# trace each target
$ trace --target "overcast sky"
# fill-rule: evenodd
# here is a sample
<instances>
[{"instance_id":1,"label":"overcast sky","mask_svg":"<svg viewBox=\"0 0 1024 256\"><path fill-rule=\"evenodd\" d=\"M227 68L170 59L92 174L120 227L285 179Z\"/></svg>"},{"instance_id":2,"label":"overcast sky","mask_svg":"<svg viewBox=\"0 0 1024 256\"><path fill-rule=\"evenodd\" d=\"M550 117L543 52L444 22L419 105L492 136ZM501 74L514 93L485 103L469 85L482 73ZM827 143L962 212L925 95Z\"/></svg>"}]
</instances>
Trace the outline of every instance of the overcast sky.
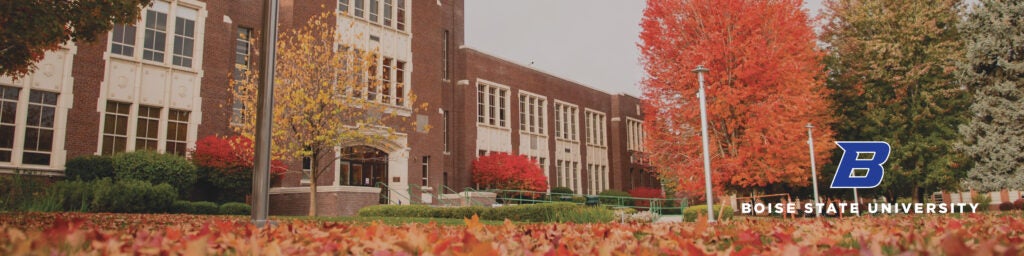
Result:
<instances>
[{"instance_id":1,"label":"overcast sky","mask_svg":"<svg viewBox=\"0 0 1024 256\"><path fill-rule=\"evenodd\" d=\"M466 44L470 47L611 93L626 93L640 97L639 82L643 74L639 62L638 37L640 30L639 23L646 3L640 0L469 0L465 2ZM816 13L821 7L822 0L808 0L805 7Z\"/></svg>"}]
</instances>

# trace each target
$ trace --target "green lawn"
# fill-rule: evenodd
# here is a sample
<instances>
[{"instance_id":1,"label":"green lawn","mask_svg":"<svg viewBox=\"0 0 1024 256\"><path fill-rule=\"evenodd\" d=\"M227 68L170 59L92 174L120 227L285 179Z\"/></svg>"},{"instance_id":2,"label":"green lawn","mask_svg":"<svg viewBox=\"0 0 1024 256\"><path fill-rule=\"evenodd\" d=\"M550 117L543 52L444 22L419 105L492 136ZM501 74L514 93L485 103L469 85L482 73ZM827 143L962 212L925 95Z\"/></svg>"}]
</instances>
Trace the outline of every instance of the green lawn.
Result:
<instances>
[{"instance_id":1,"label":"green lawn","mask_svg":"<svg viewBox=\"0 0 1024 256\"><path fill-rule=\"evenodd\" d=\"M284 220L298 219L301 220L312 220L324 222L351 222L368 224L377 221L390 225L401 225L409 223L424 223L424 224L432 222L442 225L465 225L464 219L432 218L400 217L361 217L357 216L333 217L326 217L320 216L316 217L300 216L275 216L271 219ZM502 225L504 221L480 220L481 223L489 225Z\"/></svg>"}]
</instances>

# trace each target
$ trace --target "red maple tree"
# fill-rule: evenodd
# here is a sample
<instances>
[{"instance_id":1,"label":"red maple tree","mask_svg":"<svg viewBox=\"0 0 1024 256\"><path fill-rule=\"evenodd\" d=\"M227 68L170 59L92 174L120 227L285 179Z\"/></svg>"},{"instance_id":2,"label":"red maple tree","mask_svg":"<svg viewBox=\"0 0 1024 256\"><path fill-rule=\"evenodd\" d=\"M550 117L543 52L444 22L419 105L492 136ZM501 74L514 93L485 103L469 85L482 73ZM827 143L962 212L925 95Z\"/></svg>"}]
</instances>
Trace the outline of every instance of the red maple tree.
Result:
<instances>
[{"instance_id":1,"label":"red maple tree","mask_svg":"<svg viewBox=\"0 0 1024 256\"><path fill-rule=\"evenodd\" d=\"M640 45L644 66L647 76L643 82L646 140L652 163L682 194L703 195L704 184L697 74L689 72L701 64L710 70L705 76L713 188L717 191L763 188L773 185L807 186L810 182L806 124L811 123L816 126L814 133L818 164L824 164L833 146L828 97L830 92L824 87L822 53L816 49L816 38L806 13L800 9L802 2L798 0L668 0L664 1L648 1L641 24Z\"/></svg>"},{"instance_id":2,"label":"red maple tree","mask_svg":"<svg viewBox=\"0 0 1024 256\"><path fill-rule=\"evenodd\" d=\"M505 153L493 153L476 159L472 163L473 182L482 187L498 189L515 190L547 191L547 179L537 162L521 155L513 155Z\"/></svg>"},{"instance_id":3,"label":"red maple tree","mask_svg":"<svg viewBox=\"0 0 1024 256\"><path fill-rule=\"evenodd\" d=\"M253 141L245 137L241 136L220 137L215 135L211 135L203 138L196 142L196 147L191 155L193 163L199 166L206 167L220 171L224 174L229 174L237 172L246 172L250 173L254 166L254 148ZM273 160L271 163L271 173L274 175L281 175L287 170L283 162L279 160Z\"/></svg>"}]
</instances>

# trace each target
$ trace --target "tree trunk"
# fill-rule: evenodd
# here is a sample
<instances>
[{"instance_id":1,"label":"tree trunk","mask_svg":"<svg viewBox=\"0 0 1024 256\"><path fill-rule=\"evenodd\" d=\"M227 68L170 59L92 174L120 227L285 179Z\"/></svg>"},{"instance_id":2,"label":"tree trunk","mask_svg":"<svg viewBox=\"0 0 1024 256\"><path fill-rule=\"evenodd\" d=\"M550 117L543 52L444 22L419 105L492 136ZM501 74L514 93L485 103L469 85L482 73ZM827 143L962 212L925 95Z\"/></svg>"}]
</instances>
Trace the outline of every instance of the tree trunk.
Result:
<instances>
[{"instance_id":1,"label":"tree trunk","mask_svg":"<svg viewBox=\"0 0 1024 256\"><path fill-rule=\"evenodd\" d=\"M311 157L311 163L309 176L310 184L310 207L308 216L317 216L317 182L318 178L316 174L317 167L317 157L315 153Z\"/></svg>"},{"instance_id":2,"label":"tree trunk","mask_svg":"<svg viewBox=\"0 0 1024 256\"><path fill-rule=\"evenodd\" d=\"M915 185L912 192L913 201L916 203L921 203L922 201L920 197L920 190L918 186L916 185Z\"/></svg>"}]
</instances>

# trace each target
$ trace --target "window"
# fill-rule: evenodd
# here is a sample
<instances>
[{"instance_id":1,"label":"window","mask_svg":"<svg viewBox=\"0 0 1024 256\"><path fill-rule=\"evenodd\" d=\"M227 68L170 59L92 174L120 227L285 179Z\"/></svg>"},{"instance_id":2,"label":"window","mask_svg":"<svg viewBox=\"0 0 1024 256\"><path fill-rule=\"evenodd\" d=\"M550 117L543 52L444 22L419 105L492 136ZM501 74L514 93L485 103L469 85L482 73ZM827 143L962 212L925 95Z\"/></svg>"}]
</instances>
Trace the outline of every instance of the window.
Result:
<instances>
[{"instance_id":1,"label":"window","mask_svg":"<svg viewBox=\"0 0 1024 256\"><path fill-rule=\"evenodd\" d=\"M391 104L391 88L392 78L391 80L392 74L392 65L393 59L389 58L384 58L382 68L383 66L382 75L382 85L381 96L380 98L382 103Z\"/></svg>"},{"instance_id":2,"label":"window","mask_svg":"<svg viewBox=\"0 0 1024 256\"><path fill-rule=\"evenodd\" d=\"M572 179L572 187L574 191L578 194L582 193L581 179L581 175L578 162L572 162L572 167L571 171Z\"/></svg>"},{"instance_id":3,"label":"window","mask_svg":"<svg viewBox=\"0 0 1024 256\"><path fill-rule=\"evenodd\" d=\"M478 123L495 126L503 128L507 128L507 105L508 89L506 88L480 83L482 84L478 84Z\"/></svg>"},{"instance_id":4,"label":"window","mask_svg":"<svg viewBox=\"0 0 1024 256\"><path fill-rule=\"evenodd\" d=\"M601 192L607 189L606 185L607 177L607 166L602 165L598 164L588 164L589 186L588 190L592 194L596 194Z\"/></svg>"},{"instance_id":5,"label":"window","mask_svg":"<svg viewBox=\"0 0 1024 256\"><path fill-rule=\"evenodd\" d=\"M134 52L136 29L135 25L121 24L116 24L112 30L112 34L111 53L130 57L133 56Z\"/></svg>"},{"instance_id":6,"label":"window","mask_svg":"<svg viewBox=\"0 0 1024 256\"><path fill-rule=\"evenodd\" d=\"M369 0L369 20L374 23L378 22L379 6L379 0Z\"/></svg>"},{"instance_id":7,"label":"window","mask_svg":"<svg viewBox=\"0 0 1024 256\"><path fill-rule=\"evenodd\" d=\"M42 165L49 165L53 143L55 113L58 93L31 90L30 93L25 133L25 137L23 159L23 164Z\"/></svg>"},{"instance_id":8,"label":"window","mask_svg":"<svg viewBox=\"0 0 1024 256\"><path fill-rule=\"evenodd\" d=\"M404 0L396 0L397 10L396 19L397 17L396 27L398 30L403 31L405 30L406 22L405 18L406 14L406 1Z\"/></svg>"},{"instance_id":9,"label":"window","mask_svg":"<svg viewBox=\"0 0 1024 256\"><path fill-rule=\"evenodd\" d=\"M546 104L546 99L532 94L520 93L520 130L524 132L534 133L543 135L547 132L543 129L543 125L546 121L544 115L544 108Z\"/></svg>"},{"instance_id":10,"label":"window","mask_svg":"<svg viewBox=\"0 0 1024 256\"><path fill-rule=\"evenodd\" d=\"M396 100L395 105L401 106L405 106L405 85L406 67L406 62L402 61L397 61L395 67L396 71L395 78L396 87L395 92L395 96Z\"/></svg>"},{"instance_id":11,"label":"window","mask_svg":"<svg viewBox=\"0 0 1024 256\"><path fill-rule=\"evenodd\" d=\"M596 111L586 110L585 120L587 127L587 136L586 140L588 145L602 147L606 147L606 139L607 135L606 130L606 120L604 114Z\"/></svg>"},{"instance_id":12,"label":"window","mask_svg":"<svg viewBox=\"0 0 1024 256\"><path fill-rule=\"evenodd\" d=\"M643 129L643 125L642 121L630 118L627 118L627 149L633 151L644 152L643 140L645 135Z\"/></svg>"},{"instance_id":13,"label":"window","mask_svg":"<svg viewBox=\"0 0 1024 256\"><path fill-rule=\"evenodd\" d=\"M161 108L157 107L141 106L140 105L137 122L135 150L147 150L156 151L158 146L159 136L159 129Z\"/></svg>"},{"instance_id":14,"label":"window","mask_svg":"<svg viewBox=\"0 0 1024 256\"><path fill-rule=\"evenodd\" d=\"M392 26L392 22L393 16L392 17L393 1L395 0L384 0L383 5L384 3L383 16L383 25L386 27L390 27Z\"/></svg>"},{"instance_id":15,"label":"window","mask_svg":"<svg viewBox=\"0 0 1024 256\"><path fill-rule=\"evenodd\" d=\"M195 22L197 15L197 10L189 8L178 8L176 12L175 28L174 49L172 60L173 65L184 67L192 67L193 53L195 37Z\"/></svg>"},{"instance_id":16,"label":"window","mask_svg":"<svg viewBox=\"0 0 1024 256\"><path fill-rule=\"evenodd\" d=\"M300 180L301 185L302 184L309 184L310 182L310 175L312 171L312 159L309 157L303 157L302 160L302 176Z\"/></svg>"},{"instance_id":17,"label":"window","mask_svg":"<svg viewBox=\"0 0 1024 256\"><path fill-rule=\"evenodd\" d=\"M127 137L127 129L131 104L108 101L106 105L104 120L104 127L101 146L101 154L105 155L109 155L126 151Z\"/></svg>"},{"instance_id":18,"label":"window","mask_svg":"<svg viewBox=\"0 0 1024 256\"><path fill-rule=\"evenodd\" d=\"M367 80L368 84L367 85L367 100L372 101L376 101L378 93L377 94L378 88L378 83L377 78L379 75L377 72L377 55L370 58L375 62L369 66L367 72L368 79Z\"/></svg>"},{"instance_id":19,"label":"window","mask_svg":"<svg viewBox=\"0 0 1024 256\"><path fill-rule=\"evenodd\" d=\"M557 160L556 163L556 178L555 176L556 183L558 187L564 187L565 185L564 179L565 175L564 166L564 162L561 160Z\"/></svg>"},{"instance_id":20,"label":"window","mask_svg":"<svg viewBox=\"0 0 1024 256\"><path fill-rule=\"evenodd\" d=\"M167 14L170 8L168 2L158 1L154 1L146 12L145 21L144 46L143 55L143 59L158 62L163 62L166 43L167 23Z\"/></svg>"},{"instance_id":21,"label":"window","mask_svg":"<svg viewBox=\"0 0 1024 256\"><path fill-rule=\"evenodd\" d=\"M179 110L170 110L168 115L167 140L165 152L184 156L187 151L187 139L189 118L190 112Z\"/></svg>"},{"instance_id":22,"label":"window","mask_svg":"<svg viewBox=\"0 0 1024 256\"><path fill-rule=\"evenodd\" d=\"M0 162L9 162L11 161L14 142L15 126L15 122L20 88L0 86Z\"/></svg>"},{"instance_id":23,"label":"window","mask_svg":"<svg viewBox=\"0 0 1024 256\"><path fill-rule=\"evenodd\" d=\"M354 2L354 15L357 17L363 17L364 7L364 2L367 0L353 0Z\"/></svg>"},{"instance_id":24,"label":"window","mask_svg":"<svg viewBox=\"0 0 1024 256\"><path fill-rule=\"evenodd\" d=\"M555 102L556 134L556 138L572 141L578 141L577 133L578 129L577 115L578 111L577 107L563 103Z\"/></svg>"},{"instance_id":25,"label":"window","mask_svg":"<svg viewBox=\"0 0 1024 256\"><path fill-rule=\"evenodd\" d=\"M443 113L443 127L444 139L443 137L444 143L444 152L446 153L450 152L449 147L449 114L448 110L444 110Z\"/></svg>"},{"instance_id":26,"label":"window","mask_svg":"<svg viewBox=\"0 0 1024 256\"><path fill-rule=\"evenodd\" d=\"M342 12L347 13L349 8L349 0L339 0L338 3L338 10Z\"/></svg>"},{"instance_id":27,"label":"window","mask_svg":"<svg viewBox=\"0 0 1024 256\"><path fill-rule=\"evenodd\" d=\"M236 40L235 57L235 64L233 76L235 81L240 81L244 79L245 74L250 67L251 45L252 28L239 27ZM240 99L235 99L232 104L232 109L231 124L236 125L241 125L243 116L244 105ZM241 89L239 84L235 84L234 88L237 92Z\"/></svg>"},{"instance_id":28,"label":"window","mask_svg":"<svg viewBox=\"0 0 1024 256\"><path fill-rule=\"evenodd\" d=\"M422 186L428 186L428 179L429 163L430 157L428 156L423 156L422 159Z\"/></svg>"},{"instance_id":29,"label":"window","mask_svg":"<svg viewBox=\"0 0 1024 256\"><path fill-rule=\"evenodd\" d=\"M449 70L448 66L449 56L448 52L449 42L449 30L444 30L443 34L442 57L442 80L449 80Z\"/></svg>"}]
</instances>

